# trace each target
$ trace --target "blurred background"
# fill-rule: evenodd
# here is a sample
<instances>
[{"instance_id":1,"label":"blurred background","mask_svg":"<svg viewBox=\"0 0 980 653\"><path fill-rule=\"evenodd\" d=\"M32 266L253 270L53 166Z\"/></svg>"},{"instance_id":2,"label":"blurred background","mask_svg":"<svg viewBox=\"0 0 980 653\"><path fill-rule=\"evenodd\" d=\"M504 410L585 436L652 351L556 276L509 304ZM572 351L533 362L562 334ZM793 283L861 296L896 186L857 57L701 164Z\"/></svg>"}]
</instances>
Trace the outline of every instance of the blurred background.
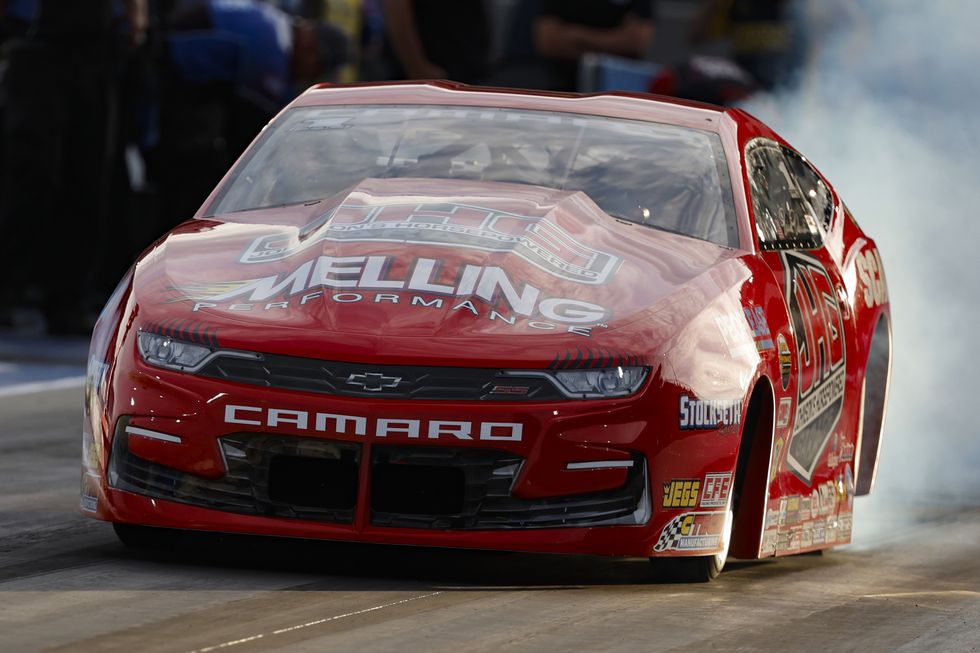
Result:
<instances>
[{"instance_id":1,"label":"blurred background","mask_svg":"<svg viewBox=\"0 0 980 653\"><path fill-rule=\"evenodd\" d=\"M855 56L870 45L873 17L859 0L84 0L0 0L0 234L8 245L0 288L0 329L58 335L87 335L106 297L138 253L160 235L190 217L262 126L300 92L313 83L446 78L463 83L567 91L640 90L728 105L809 80L835 30L849 30Z\"/></svg>"},{"instance_id":2,"label":"blurred background","mask_svg":"<svg viewBox=\"0 0 980 653\"><path fill-rule=\"evenodd\" d=\"M84 361L86 337L106 297L135 257L165 231L190 217L242 150L274 114L311 83L442 78L468 83L568 91L641 90L745 108L769 123L821 168L878 244L888 275L894 320L895 368L878 488L856 521L857 537L887 530L913 506L928 502L951 506L980 504L980 452L970 407L976 395L973 349L980 281L974 252L978 239L980 136L976 107L980 106L980 3L954 0L269 0L0 0L0 242L3 248L0 281L0 386L69 374ZM44 372L28 364L46 361Z\"/></svg>"}]
</instances>

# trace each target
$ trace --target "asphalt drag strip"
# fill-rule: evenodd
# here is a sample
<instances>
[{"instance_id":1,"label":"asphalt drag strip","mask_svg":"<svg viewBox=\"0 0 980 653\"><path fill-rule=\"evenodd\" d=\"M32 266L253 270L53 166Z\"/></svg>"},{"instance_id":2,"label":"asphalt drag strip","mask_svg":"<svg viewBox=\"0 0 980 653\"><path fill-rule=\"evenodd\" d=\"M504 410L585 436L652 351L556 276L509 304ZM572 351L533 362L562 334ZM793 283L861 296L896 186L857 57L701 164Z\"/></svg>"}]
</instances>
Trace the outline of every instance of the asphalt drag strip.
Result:
<instances>
[{"instance_id":1,"label":"asphalt drag strip","mask_svg":"<svg viewBox=\"0 0 980 653\"><path fill-rule=\"evenodd\" d=\"M651 577L646 560L430 549L193 533L165 551L132 551L118 543L109 525L82 517L78 512L80 387L0 397L0 651L159 652L372 651L703 651L809 650L856 651L980 651L980 507L922 508L915 523L903 523L870 545L843 547L825 554L730 564L716 582L702 585L659 584ZM855 520L861 522L862 501L858 499Z\"/></svg>"}]
</instances>

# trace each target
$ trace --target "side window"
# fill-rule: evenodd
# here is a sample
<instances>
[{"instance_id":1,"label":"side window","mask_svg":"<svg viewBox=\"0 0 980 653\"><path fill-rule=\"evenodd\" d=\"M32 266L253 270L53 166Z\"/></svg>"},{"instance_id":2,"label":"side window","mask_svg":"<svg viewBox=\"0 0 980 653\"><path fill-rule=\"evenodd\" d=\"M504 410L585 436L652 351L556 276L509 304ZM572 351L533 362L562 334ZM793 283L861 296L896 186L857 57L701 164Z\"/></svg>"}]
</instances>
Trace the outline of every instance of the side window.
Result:
<instances>
[{"instance_id":1,"label":"side window","mask_svg":"<svg viewBox=\"0 0 980 653\"><path fill-rule=\"evenodd\" d=\"M804 195L791 170L788 161L779 147L774 144L763 143L750 147L747 156L749 179L757 232L763 249L807 249L818 247L822 241L810 204L805 200Z\"/></svg>"},{"instance_id":2,"label":"side window","mask_svg":"<svg viewBox=\"0 0 980 653\"><path fill-rule=\"evenodd\" d=\"M834 209L834 201L832 193L819 175L807 161L796 152L783 148L784 155L790 170L795 178L806 200L813 209L813 215L825 232L830 230Z\"/></svg>"}]
</instances>

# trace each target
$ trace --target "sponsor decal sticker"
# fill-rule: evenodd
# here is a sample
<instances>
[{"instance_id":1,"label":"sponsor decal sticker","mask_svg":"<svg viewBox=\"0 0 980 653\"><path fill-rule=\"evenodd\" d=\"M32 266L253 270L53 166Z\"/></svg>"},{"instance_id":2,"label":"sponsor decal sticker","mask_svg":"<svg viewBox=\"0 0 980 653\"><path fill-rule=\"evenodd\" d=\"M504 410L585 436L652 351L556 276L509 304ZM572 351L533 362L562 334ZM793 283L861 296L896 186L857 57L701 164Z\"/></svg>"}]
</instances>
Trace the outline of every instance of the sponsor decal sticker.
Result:
<instances>
[{"instance_id":1,"label":"sponsor decal sticker","mask_svg":"<svg viewBox=\"0 0 980 653\"><path fill-rule=\"evenodd\" d=\"M837 432L833 437L830 451L827 457L827 465L831 470L836 469L841 462L853 462L855 446L853 442L848 442L845 435Z\"/></svg>"},{"instance_id":2,"label":"sponsor decal sticker","mask_svg":"<svg viewBox=\"0 0 980 653\"><path fill-rule=\"evenodd\" d=\"M694 508L697 504L701 483L699 480L675 480L663 485L663 507L672 509L675 508Z\"/></svg>"},{"instance_id":3,"label":"sponsor decal sticker","mask_svg":"<svg viewBox=\"0 0 980 653\"><path fill-rule=\"evenodd\" d=\"M796 551L802 549L802 530L799 528L795 528L788 533L786 549L792 551Z\"/></svg>"},{"instance_id":4,"label":"sponsor decal sticker","mask_svg":"<svg viewBox=\"0 0 980 653\"><path fill-rule=\"evenodd\" d=\"M98 511L98 499L96 496L84 495L81 496L80 506L83 511L94 513Z\"/></svg>"},{"instance_id":5,"label":"sponsor decal sticker","mask_svg":"<svg viewBox=\"0 0 980 653\"><path fill-rule=\"evenodd\" d=\"M389 255L338 257L322 255L297 265L290 271L263 277L216 283L186 284L174 290L179 294L173 301L193 301L192 312L210 309L243 312L292 310L314 302L328 301L338 304L394 304L406 310L436 310L541 331L563 330L590 337L591 328L603 324L613 313L607 308L584 300L549 296L537 287L514 279L503 268L496 266L480 266L428 258L418 258L401 273L392 273L397 258Z\"/></svg>"},{"instance_id":6,"label":"sponsor decal sticker","mask_svg":"<svg viewBox=\"0 0 980 653\"><path fill-rule=\"evenodd\" d=\"M722 535L724 531L727 517L727 512L693 512L678 516L671 520L664 528L654 548L655 553L671 550L695 551L702 550L715 550L722 546Z\"/></svg>"},{"instance_id":7,"label":"sponsor decal sticker","mask_svg":"<svg viewBox=\"0 0 980 653\"><path fill-rule=\"evenodd\" d=\"M82 474L81 482L80 503L81 510L91 513L96 513L98 510L99 502L97 489L99 482L98 477L87 471Z\"/></svg>"},{"instance_id":8,"label":"sponsor decal sticker","mask_svg":"<svg viewBox=\"0 0 980 653\"><path fill-rule=\"evenodd\" d=\"M778 530L776 529L769 529L764 532L761 549L761 555L764 556L775 554L779 539Z\"/></svg>"},{"instance_id":9,"label":"sponsor decal sticker","mask_svg":"<svg viewBox=\"0 0 980 653\"><path fill-rule=\"evenodd\" d=\"M844 485L846 493L846 501L848 509L852 509L853 507L855 486L855 481L850 463L845 465L844 478Z\"/></svg>"},{"instance_id":10,"label":"sponsor decal sticker","mask_svg":"<svg viewBox=\"0 0 980 653\"><path fill-rule=\"evenodd\" d=\"M738 359L758 360L758 351L750 335L750 331L746 319L746 314L733 311L715 317L715 322L732 357Z\"/></svg>"},{"instance_id":11,"label":"sponsor decal sticker","mask_svg":"<svg viewBox=\"0 0 980 653\"><path fill-rule=\"evenodd\" d=\"M378 203L365 205L343 204L329 211L297 233L279 233L260 237L251 242L240 257L241 263L260 263L285 259L325 241L346 242L388 242L431 245L496 252L512 252L535 266L560 278L584 284L603 284L614 274L621 262L620 258L584 244L553 222L543 217L527 216L473 205L453 203Z\"/></svg>"},{"instance_id":12,"label":"sponsor decal sticker","mask_svg":"<svg viewBox=\"0 0 980 653\"><path fill-rule=\"evenodd\" d=\"M789 425L792 411L792 397L784 397L780 399L777 411L777 422L776 426L779 428L783 428Z\"/></svg>"},{"instance_id":13,"label":"sponsor decal sticker","mask_svg":"<svg viewBox=\"0 0 980 653\"><path fill-rule=\"evenodd\" d=\"M801 548L808 548L812 547L814 543L813 540L812 522L808 522L803 525L801 535Z\"/></svg>"},{"instance_id":14,"label":"sponsor decal sticker","mask_svg":"<svg viewBox=\"0 0 980 653\"><path fill-rule=\"evenodd\" d=\"M773 449L773 456L770 467L770 476L769 481L772 482L775 478L778 472L780 459L785 443L782 437L776 439Z\"/></svg>"},{"instance_id":15,"label":"sponsor decal sticker","mask_svg":"<svg viewBox=\"0 0 980 653\"><path fill-rule=\"evenodd\" d=\"M792 369L792 353L786 338L782 333L777 336L777 343L778 357L780 365L781 378L781 382L783 390L787 390L790 384Z\"/></svg>"},{"instance_id":16,"label":"sponsor decal sticker","mask_svg":"<svg viewBox=\"0 0 980 653\"><path fill-rule=\"evenodd\" d=\"M712 508L727 507L731 489L732 473L713 473L705 475L703 490L701 494L700 507L705 508Z\"/></svg>"},{"instance_id":17,"label":"sponsor decal sticker","mask_svg":"<svg viewBox=\"0 0 980 653\"><path fill-rule=\"evenodd\" d=\"M835 433L831 440L831 445L827 457L827 467L832 470L836 469L840 461L840 457L838 451L838 443L841 437L840 434Z\"/></svg>"},{"instance_id":18,"label":"sponsor decal sticker","mask_svg":"<svg viewBox=\"0 0 980 653\"><path fill-rule=\"evenodd\" d=\"M791 533L789 530L781 530L778 532L777 549L779 551L783 551L788 550Z\"/></svg>"},{"instance_id":19,"label":"sponsor decal sticker","mask_svg":"<svg viewBox=\"0 0 980 653\"><path fill-rule=\"evenodd\" d=\"M853 518L851 513L842 513L839 518L838 522L837 539L839 541L848 541L851 539Z\"/></svg>"},{"instance_id":20,"label":"sponsor decal sticker","mask_svg":"<svg viewBox=\"0 0 980 653\"><path fill-rule=\"evenodd\" d=\"M754 338L756 348L759 353L772 350L774 346L771 333L765 317L764 310L760 307L745 307L744 314Z\"/></svg>"},{"instance_id":21,"label":"sponsor decal sticker","mask_svg":"<svg viewBox=\"0 0 980 653\"><path fill-rule=\"evenodd\" d=\"M870 309L888 302L887 286L879 253L876 249L871 248L857 255L856 262L857 273L861 283L865 305Z\"/></svg>"},{"instance_id":22,"label":"sponsor decal sticker","mask_svg":"<svg viewBox=\"0 0 980 653\"><path fill-rule=\"evenodd\" d=\"M827 272L817 259L796 252L782 252L787 277L786 284L792 324L797 344L796 356L799 368L798 377L798 398L793 430L787 449L787 462L793 473L806 483L810 482L822 453L842 412L846 377L843 319L834 287Z\"/></svg>"},{"instance_id":23,"label":"sponsor decal sticker","mask_svg":"<svg viewBox=\"0 0 980 653\"><path fill-rule=\"evenodd\" d=\"M777 526L780 524L781 513L779 509L771 509L767 510L765 526L767 528Z\"/></svg>"},{"instance_id":24,"label":"sponsor decal sticker","mask_svg":"<svg viewBox=\"0 0 980 653\"><path fill-rule=\"evenodd\" d=\"M820 514L825 515L830 515L836 512L838 499L835 482L831 481L827 481L819 486L818 489L820 496Z\"/></svg>"},{"instance_id":25,"label":"sponsor decal sticker","mask_svg":"<svg viewBox=\"0 0 980 653\"><path fill-rule=\"evenodd\" d=\"M787 499L786 516L786 524L794 525L800 522L800 496L794 496Z\"/></svg>"},{"instance_id":26,"label":"sponsor decal sticker","mask_svg":"<svg viewBox=\"0 0 980 653\"><path fill-rule=\"evenodd\" d=\"M815 488L807 496L790 496L771 500L768 505L763 528L763 554L770 552L793 552L833 544L846 526L843 522L843 516L839 517L835 514L824 515L824 511L833 509L836 513L836 499L825 505L822 493L828 490L834 495L834 482L830 481ZM766 538L770 538L770 542L766 544Z\"/></svg>"},{"instance_id":27,"label":"sponsor decal sticker","mask_svg":"<svg viewBox=\"0 0 980 653\"><path fill-rule=\"evenodd\" d=\"M826 543L832 543L838 541L838 522L836 516L829 516L826 520Z\"/></svg>"},{"instance_id":28,"label":"sponsor decal sticker","mask_svg":"<svg viewBox=\"0 0 980 653\"><path fill-rule=\"evenodd\" d=\"M742 406L742 400L702 400L686 395L681 395L679 405L679 425L681 430L700 430L715 429L739 424L741 420Z\"/></svg>"},{"instance_id":29,"label":"sponsor decal sticker","mask_svg":"<svg viewBox=\"0 0 980 653\"><path fill-rule=\"evenodd\" d=\"M825 523L823 520L817 520L813 522L812 529L812 540L814 545L821 545L826 542L825 535L826 534Z\"/></svg>"}]
</instances>

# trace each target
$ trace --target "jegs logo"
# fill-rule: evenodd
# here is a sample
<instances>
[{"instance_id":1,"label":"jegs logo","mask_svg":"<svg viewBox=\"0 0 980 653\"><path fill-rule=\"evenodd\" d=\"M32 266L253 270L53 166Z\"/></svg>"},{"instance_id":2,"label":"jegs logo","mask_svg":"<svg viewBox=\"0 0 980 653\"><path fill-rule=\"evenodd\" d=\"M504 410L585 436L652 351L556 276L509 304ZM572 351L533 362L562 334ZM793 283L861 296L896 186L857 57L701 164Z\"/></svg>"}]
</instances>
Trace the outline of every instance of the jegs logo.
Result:
<instances>
[{"instance_id":1,"label":"jegs logo","mask_svg":"<svg viewBox=\"0 0 980 653\"><path fill-rule=\"evenodd\" d=\"M688 479L690 480L674 480L669 483L663 484L663 507L666 509L677 508L694 508L697 504L701 484L700 480Z\"/></svg>"},{"instance_id":2,"label":"jegs logo","mask_svg":"<svg viewBox=\"0 0 980 653\"><path fill-rule=\"evenodd\" d=\"M464 204L448 203L393 203L389 204L341 204L304 227L298 235L273 234L260 237L250 243L240 258L241 263L260 263L284 259L305 250L322 241L361 242L393 242L469 248L487 251L511 251L532 264L556 276L579 283L602 284L610 278L622 261L619 257L591 248L548 219Z\"/></svg>"},{"instance_id":3,"label":"jegs logo","mask_svg":"<svg viewBox=\"0 0 980 653\"><path fill-rule=\"evenodd\" d=\"M821 263L812 257L797 253L782 253L786 274L786 287L791 320L797 345L798 371L798 398L795 422L788 446L786 461L793 472L807 484L811 481L820 456L842 412L845 386L845 345L844 322L832 281Z\"/></svg>"}]
</instances>

